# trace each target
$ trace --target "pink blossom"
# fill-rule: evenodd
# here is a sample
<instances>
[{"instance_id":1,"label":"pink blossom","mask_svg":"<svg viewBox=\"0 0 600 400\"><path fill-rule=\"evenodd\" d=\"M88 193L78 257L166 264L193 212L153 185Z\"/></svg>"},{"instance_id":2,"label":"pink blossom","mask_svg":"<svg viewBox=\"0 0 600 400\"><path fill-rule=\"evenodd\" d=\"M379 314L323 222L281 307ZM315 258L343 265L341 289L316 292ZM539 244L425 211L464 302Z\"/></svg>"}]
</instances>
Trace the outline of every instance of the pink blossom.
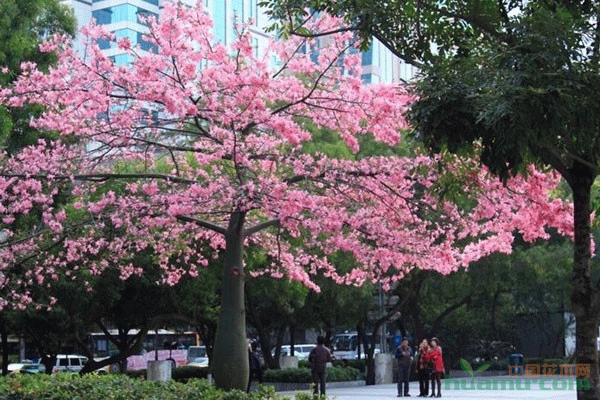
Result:
<instances>
[{"instance_id":1,"label":"pink blossom","mask_svg":"<svg viewBox=\"0 0 600 400\"><path fill-rule=\"evenodd\" d=\"M336 143L358 154L363 134L389 145L399 144L407 124L403 114L414 98L400 85L361 85L358 55L344 53L354 38L345 32L321 42L318 62L296 50L316 44L299 38L273 43L257 57L247 25L240 25L241 36L229 47L212 38L212 24L200 1L195 7L180 7L179 2L165 2L160 20L151 20L147 40L157 46L157 53L131 54L131 65L118 67L97 47L97 38L116 39L95 23L81 30L89 38L85 60L79 57L62 38L53 38L42 48L56 52L58 63L46 72L27 62L11 88L0 89L0 105L16 107L40 103L45 111L30 123L37 129L58 133L58 140L41 141L14 156L0 154L0 211L5 242L0 250L0 271L8 271L25 258L41 269L19 282L8 280L3 289L15 292L0 307L31 302L29 287L80 274L97 275L110 268L116 269L123 280L142 273L145 266L132 264L131 254L152 250L161 270L160 282L173 286L186 274L196 276L229 245L223 234L235 216L243 215L244 244L262 247L273 263L252 274L297 281L318 292L314 276L324 276L340 284L359 285L377 281L389 288L415 268L448 274L494 252L511 252L514 231L529 241L547 237L547 227L572 237L572 205L551 195L559 183L558 176L531 169L527 177L517 176L503 185L472 159L445 160L418 154L411 157L338 157L312 136L326 132ZM439 196L436 190L455 175L471 205L467 208ZM40 210L43 222L31 232L21 232L10 226L16 219ZM317 31L341 26L344 21L326 15L306 28ZM342 272L329 259L335 252L345 252L355 264ZM62 238L53 255L40 252L49 241ZM130 42L124 38L118 40L119 48L130 51ZM73 197L72 206L57 202L65 194Z\"/></svg>"}]
</instances>

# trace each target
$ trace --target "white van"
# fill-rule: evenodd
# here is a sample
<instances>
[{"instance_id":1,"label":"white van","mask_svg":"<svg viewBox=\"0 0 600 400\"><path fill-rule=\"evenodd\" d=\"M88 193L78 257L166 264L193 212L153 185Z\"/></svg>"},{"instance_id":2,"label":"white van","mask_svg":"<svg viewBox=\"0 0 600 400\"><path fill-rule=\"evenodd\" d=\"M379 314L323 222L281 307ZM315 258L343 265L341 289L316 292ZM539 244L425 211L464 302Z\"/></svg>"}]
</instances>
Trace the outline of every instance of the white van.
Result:
<instances>
[{"instance_id":1,"label":"white van","mask_svg":"<svg viewBox=\"0 0 600 400\"><path fill-rule=\"evenodd\" d=\"M294 347L294 355L300 360L307 360L310 353L312 349L316 347L316 344L296 344ZM291 345L282 345L280 356L289 356L291 353Z\"/></svg>"},{"instance_id":2,"label":"white van","mask_svg":"<svg viewBox=\"0 0 600 400\"><path fill-rule=\"evenodd\" d=\"M53 373L60 372L69 372L76 373L80 372L84 365L87 363L88 359L87 357L79 355L69 355L59 354L57 356L55 365L53 368Z\"/></svg>"},{"instance_id":3,"label":"white van","mask_svg":"<svg viewBox=\"0 0 600 400\"><path fill-rule=\"evenodd\" d=\"M209 360L205 346L190 346L187 351L187 365L191 366L202 367L209 367Z\"/></svg>"}]
</instances>

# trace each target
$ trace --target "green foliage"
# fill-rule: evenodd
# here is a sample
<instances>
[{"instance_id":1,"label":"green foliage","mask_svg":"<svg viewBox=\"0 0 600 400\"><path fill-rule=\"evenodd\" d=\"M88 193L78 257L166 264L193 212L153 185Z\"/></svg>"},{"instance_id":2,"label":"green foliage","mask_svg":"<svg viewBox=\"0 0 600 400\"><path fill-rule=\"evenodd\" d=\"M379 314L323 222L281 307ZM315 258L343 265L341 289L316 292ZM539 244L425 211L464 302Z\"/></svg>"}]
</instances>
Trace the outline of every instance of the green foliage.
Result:
<instances>
[{"instance_id":1,"label":"green foliage","mask_svg":"<svg viewBox=\"0 0 600 400\"><path fill-rule=\"evenodd\" d=\"M298 400L327 400L327 397L323 395L306 393L307 392L297 392L296 395L295 399Z\"/></svg>"},{"instance_id":2,"label":"green foliage","mask_svg":"<svg viewBox=\"0 0 600 400\"><path fill-rule=\"evenodd\" d=\"M75 18L70 8L66 5L57 0L0 0L0 67L8 67L9 74L0 73L0 86L5 86L9 84L19 71L21 62L31 61L42 67L48 67L54 60L55 56L48 53L41 53L38 48L39 42L44 38L56 33L75 35ZM28 124L31 117L41 112L41 107L31 106L24 109L12 109L0 108L0 146L4 147L10 152L15 152L27 145L34 144L38 139L48 136L41 136L37 131L30 128Z\"/></svg>"},{"instance_id":3,"label":"green foliage","mask_svg":"<svg viewBox=\"0 0 600 400\"><path fill-rule=\"evenodd\" d=\"M366 359L362 359L350 360L346 360L345 363L347 363L347 367L348 366L355 369L359 371L365 371L366 367ZM337 365L337 362L334 362L334 365Z\"/></svg>"},{"instance_id":4,"label":"green foliage","mask_svg":"<svg viewBox=\"0 0 600 400\"><path fill-rule=\"evenodd\" d=\"M306 383L311 382L311 372L309 368L302 367L304 368L287 368L275 370L266 370L263 375L264 380L267 382L283 382Z\"/></svg>"},{"instance_id":5,"label":"green foliage","mask_svg":"<svg viewBox=\"0 0 600 400\"><path fill-rule=\"evenodd\" d=\"M191 379L207 379L208 377L209 368L207 367L184 366L175 368L172 372L172 379L177 382L186 383Z\"/></svg>"},{"instance_id":6,"label":"green foliage","mask_svg":"<svg viewBox=\"0 0 600 400\"><path fill-rule=\"evenodd\" d=\"M193 379L208 379L209 368L207 367L181 366L182 367L177 367L172 370L171 378L176 382L182 383L186 383ZM130 378L138 378L147 379L147 369L142 369L140 370L128 370L124 374Z\"/></svg>"},{"instance_id":7,"label":"green foliage","mask_svg":"<svg viewBox=\"0 0 600 400\"><path fill-rule=\"evenodd\" d=\"M306 367L301 367L297 368L288 368L276 370L266 370L264 374L264 380L267 382L278 382L301 383L307 383L312 382L312 377L310 369ZM334 367L336 366L327 369L327 380L330 382L340 382L360 380L364 380L364 374L356 368L348 367Z\"/></svg>"},{"instance_id":8,"label":"green foliage","mask_svg":"<svg viewBox=\"0 0 600 400\"><path fill-rule=\"evenodd\" d=\"M270 387L261 387L255 392L249 394L235 390L227 392L217 389L205 380L192 379L186 384L179 383L172 380L168 382L152 382L140 379L132 379L122 375L87 375L82 377L70 374L61 374L50 376L41 374L33 375L16 374L0 379L0 400L104 400L108 399L117 400L282 400L286 398L279 395Z\"/></svg>"},{"instance_id":9,"label":"green foliage","mask_svg":"<svg viewBox=\"0 0 600 400\"><path fill-rule=\"evenodd\" d=\"M330 130L313 128L312 130L312 140L303 143L303 151L310 154L315 154L319 153L324 154L331 158L349 159L353 159L355 158L350 149L346 144L339 136L338 134Z\"/></svg>"},{"instance_id":10,"label":"green foliage","mask_svg":"<svg viewBox=\"0 0 600 400\"><path fill-rule=\"evenodd\" d=\"M557 241L553 239L549 243L525 246L521 244L511 255L497 254L487 257L472 265L469 269L444 276L435 273L419 272L427 275L421 286L417 303L409 309L410 314L418 313L418 321L423 324L423 330L426 336L436 336L441 339L445 358L454 368L461 369L459 358L466 358L474 369L484 364L491 364L490 369L506 370L507 356L513 351L521 352L519 348L511 349L510 344L517 346L523 338L519 334L523 329L519 324L519 317L538 316L541 321L555 315L559 321L569 300L570 271L572 267L572 242L563 240ZM417 327L407 315L403 321L409 331L416 332Z\"/></svg>"},{"instance_id":11,"label":"green foliage","mask_svg":"<svg viewBox=\"0 0 600 400\"><path fill-rule=\"evenodd\" d=\"M342 382L349 381L364 380L365 378L364 374L360 371L352 367L332 367L327 370L327 377L328 381L333 382Z\"/></svg>"},{"instance_id":12,"label":"green foliage","mask_svg":"<svg viewBox=\"0 0 600 400\"><path fill-rule=\"evenodd\" d=\"M146 379L147 375L147 370L145 369L142 369L138 370L129 370L125 371L125 375L131 378L137 378Z\"/></svg>"},{"instance_id":13,"label":"green foliage","mask_svg":"<svg viewBox=\"0 0 600 400\"><path fill-rule=\"evenodd\" d=\"M497 26L502 19L503 7L499 7L496 1L490 0L468 1L449 1L429 3L418 0L264 0L260 4L271 8L270 15L279 22L271 28L287 35L294 33L303 33L296 27L301 27L303 19L307 16L306 10L311 9L328 12L345 18L348 24L354 28L363 40L363 49L367 49L372 37L376 37L383 43L403 59L415 64L436 60L440 54L446 54L455 48L457 39L475 37L484 29L491 29ZM464 23L458 16L472 20L471 24Z\"/></svg>"}]
</instances>

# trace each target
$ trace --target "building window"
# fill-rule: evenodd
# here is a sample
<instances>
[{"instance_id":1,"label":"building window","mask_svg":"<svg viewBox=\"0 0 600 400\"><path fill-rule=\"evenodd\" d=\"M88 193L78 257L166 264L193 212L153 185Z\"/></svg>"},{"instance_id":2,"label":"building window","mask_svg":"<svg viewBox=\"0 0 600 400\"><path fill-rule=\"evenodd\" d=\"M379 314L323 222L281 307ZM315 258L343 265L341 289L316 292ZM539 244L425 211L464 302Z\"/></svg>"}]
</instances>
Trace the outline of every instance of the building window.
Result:
<instances>
[{"instance_id":1,"label":"building window","mask_svg":"<svg viewBox=\"0 0 600 400\"><path fill-rule=\"evenodd\" d=\"M372 43L368 49L369 50L363 51L361 56L362 60L361 61L363 66L372 65L373 61L373 54Z\"/></svg>"},{"instance_id":2,"label":"building window","mask_svg":"<svg viewBox=\"0 0 600 400\"><path fill-rule=\"evenodd\" d=\"M227 0L222 0L222 2L214 2L217 3L222 3L220 4L214 4L214 8L212 11L212 16L214 23L215 40L226 43L227 39L227 28L228 24L227 7Z\"/></svg>"},{"instance_id":3,"label":"building window","mask_svg":"<svg viewBox=\"0 0 600 400\"><path fill-rule=\"evenodd\" d=\"M92 17L96 20L97 24L102 25L110 24L111 22L112 17L112 12L110 8L105 8L107 9L96 10L92 12Z\"/></svg>"},{"instance_id":4,"label":"building window","mask_svg":"<svg viewBox=\"0 0 600 400\"><path fill-rule=\"evenodd\" d=\"M130 4L123 4L117 6L93 11L92 15L97 21L98 25L103 25L120 22L139 22L139 16L143 16L147 17L152 16L156 18L158 15L142 8L139 8Z\"/></svg>"},{"instance_id":5,"label":"building window","mask_svg":"<svg viewBox=\"0 0 600 400\"><path fill-rule=\"evenodd\" d=\"M110 58L113 63L118 66L125 66L130 65L132 61L132 57L130 55L126 54L117 54L119 55L111 56Z\"/></svg>"},{"instance_id":6,"label":"building window","mask_svg":"<svg viewBox=\"0 0 600 400\"><path fill-rule=\"evenodd\" d=\"M158 51L158 47L154 44L151 43L144 40L145 34L138 32L137 35L137 42L142 50L147 51L152 51L155 53L159 52Z\"/></svg>"},{"instance_id":7,"label":"building window","mask_svg":"<svg viewBox=\"0 0 600 400\"><path fill-rule=\"evenodd\" d=\"M97 42L98 45L101 50L105 50L110 48L111 47L111 43L107 40L103 39L98 39Z\"/></svg>"},{"instance_id":8,"label":"building window","mask_svg":"<svg viewBox=\"0 0 600 400\"><path fill-rule=\"evenodd\" d=\"M232 0L232 8L233 12L237 19L237 21L235 22L241 23L245 23L246 21L247 16L245 11L244 2L243 0Z\"/></svg>"}]
</instances>

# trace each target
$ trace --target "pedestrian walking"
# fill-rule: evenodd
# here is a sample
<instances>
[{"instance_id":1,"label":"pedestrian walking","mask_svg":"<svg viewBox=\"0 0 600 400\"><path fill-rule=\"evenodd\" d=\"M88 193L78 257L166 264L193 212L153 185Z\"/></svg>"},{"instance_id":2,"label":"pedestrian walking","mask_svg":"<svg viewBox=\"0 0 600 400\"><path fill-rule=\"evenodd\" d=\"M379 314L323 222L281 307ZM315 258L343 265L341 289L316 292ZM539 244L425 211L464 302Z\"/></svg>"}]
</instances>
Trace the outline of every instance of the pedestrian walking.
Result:
<instances>
[{"instance_id":1,"label":"pedestrian walking","mask_svg":"<svg viewBox=\"0 0 600 400\"><path fill-rule=\"evenodd\" d=\"M398 361L398 384L397 388L398 392L398 397L410 396L409 391L409 387L410 369L413 359L412 354L412 350L409 344L409 340L405 337L402 341L400 345L396 349L395 356Z\"/></svg>"},{"instance_id":2,"label":"pedestrian walking","mask_svg":"<svg viewBox=\"0 0 600 400\"><path fill-rule=\"evenodd\" d=\"M326 391L326 373L327 363L332 361L331 351L325 346L325 338L322 336L317 336L317 346L310 351L308 361L310 362L314 387L314 394L318 394L325 395Z\"/></svg>"}]
</instances>

